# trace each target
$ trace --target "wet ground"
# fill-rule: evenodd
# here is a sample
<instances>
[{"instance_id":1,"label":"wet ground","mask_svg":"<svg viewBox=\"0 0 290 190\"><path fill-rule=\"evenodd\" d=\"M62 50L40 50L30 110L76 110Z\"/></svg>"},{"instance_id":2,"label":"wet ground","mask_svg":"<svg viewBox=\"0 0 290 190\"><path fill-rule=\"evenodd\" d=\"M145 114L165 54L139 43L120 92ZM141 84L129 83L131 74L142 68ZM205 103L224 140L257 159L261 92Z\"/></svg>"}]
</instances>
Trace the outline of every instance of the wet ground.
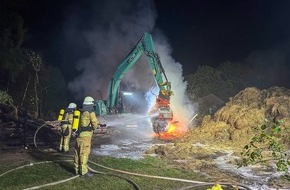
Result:
<instances>
[{"instance_id":1,"label":"wet ground","mask_svg":"<svg viewBox=\"0 0 290 190\"><path fill-rule=\"evenodd\" d=\"M148 117L140 115L123 114L121 115L108 116L105 118L98 118L102 123L106 123L108 126L105 132L95 135L92 142L92 154L99 156L107 156L121 158L139 159L143 157L145 152L152 147L157 145L159 146L170 145L174 146L173 143L159 139L153 131ZM175 160L177 164L194 168L196 172L199 172L217 179L231 179L251 186L252 190L274 190L278 189L283 190L290 189L290 186L281 186L281 188L272 188L265 184L269 184L269 180L274 185L276 177L281 174L272 171L273 168L266 167L246 167L237 169L236 165L231 162L235 157L231 151L217 150L215 155L211 154L207 156L203 154L199 155L195 155L195 158L191 160ZM39 136L36 140L38 146L45 150L46 146L51 151L55 151L58 147L58 140L59 136L50 133L47 128L43 128L43 130L39 131ZM6 143L1 145L3 150L7 148L10 149L21 145L21 140L18 144L17 141L18 137L11 135L19 129L14 129L12 125L9 129L10 138L9 145L7 140ZM72 139L71 144L70 153L73 153L74 139ZM33 145L33 136L29 135L31 149ZM199 144L195 147L204 149L208 146ZM40 138L46 136L47 138Z\"/></svg>"},{"instance_id":2,"label":"wet ground","mask_svg":"<svg viewBox=\"0 0 290 190\"><path fill-rule=\"evenodd\" d=\"M152 127L151 127L149 118L143 115L121 114L123 115L108 116L105 118L100 118L100 120L107 124L107 133L105 134L96 135L93 140L92 149L92 154L103 156L110 156L119 158L123 158L138 159L142 158L146 150L157 143L165 144L165 142L160 140L153 131Z\"/></svg>"},{"instance_id":3,"label":"wet ground","mask_svg":"<svg viewBox=\"0 0 290 190\"><path fill-rule=\"evenodd\" d=\"M167 141L161 140L154 133L146 116L136 115L120 115L118 116L110 116L109 118L105 118L108 124L108 135L100 136L94 139L92 154L103 156L110 156L120 158L125 158L138 159L143 157L145 152L148 152L148 149L156 147L161 147L165 145L170 146L174 146L174 144ZM275 172L274 167L260 165L238 168L232 161L239 158L234 154L234 150L217 149L207 155L203 153L200 155L194 155L193 162L202 164L198 166L196 171L217 179L217 180L226 179L238 182L238 183L245 184L255 190L290 190L290 187L287 182L284 183L278 180L281 173ZM186 160L174 160L180 163L177 165L184 165L188 164L188 168L192 164L192 160ZM200 144L193 145L198 149L213 149L213 147Z\"/></svg>"},{"instance_id":4,"label":"wet ground","mask_svg":"<svg viewBox=\"0 0 290 190\"><path fill-rule=\"evenodd\" d=\"M108 133L105 135L100 135L94 138L93 143L92 154L103 156L108 156L122 158L139 159L143 157L145 152L152 147L161 147L165 145L170 145L174 146L174 144L167 141L161 140L154 133L146 116L136 115L120 115L118 116L111 116L103 119L108 123ZM266 184L275 184L275 179L277 179L281 173L274 172L272 167L261 166L257 166L238 168L232 161L239 158L233 154L233 151L225 150L215 150L214 154L204 155L195 155L194 162L202 162L202 166L195 170L205 175L219 179L230 179L239 183L248 185L250 187L254 190L284 190L289 189L283 185L279 188L275 185L277 187L271 187ZM180 165L192 165L192 160L175 160ZM212 148L201 144L197 144L197 148Z\"/></svg>"}]
</instances>

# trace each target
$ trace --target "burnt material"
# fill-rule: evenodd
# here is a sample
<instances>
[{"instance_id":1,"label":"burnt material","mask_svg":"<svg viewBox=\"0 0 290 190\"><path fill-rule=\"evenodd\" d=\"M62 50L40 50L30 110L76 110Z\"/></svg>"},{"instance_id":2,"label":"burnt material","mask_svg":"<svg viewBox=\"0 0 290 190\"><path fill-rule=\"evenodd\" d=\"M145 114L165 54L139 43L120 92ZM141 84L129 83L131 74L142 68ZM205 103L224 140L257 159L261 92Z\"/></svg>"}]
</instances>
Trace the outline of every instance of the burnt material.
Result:
<instances>
[{"instance_id":1,"label":"burnt material","mask_svg":"<svg viewBox=\"0 0 290 190\"><path fill-rule=\"evenodd\" d=\"M4 149L19 148L23 148L27 149L29 147L33 147L33 140L34 134L38 128L46 123L44 120L36 119L29 116L25 110L20 109L16 110L14 107L0 104L0 148ZM58 141L58 135L56 131L50 130L50 126L45 127L39 132L38 139L39 144L52 146L54 143L52 142Z\"/></svg>"}]
</instances>

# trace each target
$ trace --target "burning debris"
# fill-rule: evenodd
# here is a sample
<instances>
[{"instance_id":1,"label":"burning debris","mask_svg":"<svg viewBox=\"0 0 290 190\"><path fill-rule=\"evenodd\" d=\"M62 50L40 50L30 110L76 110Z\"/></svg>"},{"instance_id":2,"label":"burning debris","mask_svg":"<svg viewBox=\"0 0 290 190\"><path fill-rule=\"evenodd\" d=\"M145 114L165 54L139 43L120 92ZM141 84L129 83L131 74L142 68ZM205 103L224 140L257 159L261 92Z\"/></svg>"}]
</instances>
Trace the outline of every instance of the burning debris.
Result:
<instances>
[{"instance_id":1,"label":"burning debris","mask_svg":"<svg viewBox=\"0 0 290 190\"><path fill-rule=\"evenodd\" d=\"M220 109L212 116L205 116L202 121L201 126L196 127L189 131L184 140L189 142L216 143L218 140L218 144L227 143L233 146L241 147L247 143L254 134L254 128L264 124L265 119L271 121L278 116L282 117L285 125L290 125L290 90L285 88L273 87L269 89L261 90L253 87L251 88L247 88L242 91L232 98L230 100L225 106Z\"/></svg>"},{"instance_id":2,"label":"burning debris","mask_svg":"<svg viewBox=\"0 0 290 190\"><path fill-rule=\"evenodd\" d=\"M229 154L233 157L239 154L244 146L248 143L255 134L255 128L261 126L266 120L270 121L283 119L283 123L286 127L290 125L290 90L288 89L277 87L273 87L268 89L260 90L253 87L245 89L230 99L226 105L220 109L212 116L208 115L204 117L200 125L190 129L182 138L178 138L174 143L160 146L156 145L146 152L149 154L156 154L161 157L165 157L171 160L178 161L183 161L182 167L186 167L204 172L214 176L213 168L217 167L213 161L217 158ZM232 174L231 179L241 180L239 175ZM283 142L285 142L289 144L289 139L283 139ZM220 171L215 175L221 176L222 171Z\"/></svg>"}]
</instances>

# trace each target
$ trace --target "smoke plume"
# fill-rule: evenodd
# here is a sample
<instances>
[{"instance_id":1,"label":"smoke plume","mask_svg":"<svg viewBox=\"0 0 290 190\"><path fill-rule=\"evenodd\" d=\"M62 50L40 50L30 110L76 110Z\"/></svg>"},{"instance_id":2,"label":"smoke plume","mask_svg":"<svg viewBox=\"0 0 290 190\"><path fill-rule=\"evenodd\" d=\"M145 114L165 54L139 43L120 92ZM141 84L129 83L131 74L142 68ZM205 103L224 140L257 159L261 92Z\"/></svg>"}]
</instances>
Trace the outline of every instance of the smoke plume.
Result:
<instances>
[{"instance_id":1,"label":"smoke plume","mask_svg":"<svg viewBox=\"0 0 290 190\"><path fill-rule=\"evenodd\" d=\"M70 90L76 97L77 100L89 95L99 100L98 91L102 91L103 99L106 99L106 94L109 81L115 72L118 66L142 36L144 32L148 32L152 34L155 47L163 65L167 76L172 85L172 89L175 94L172 98L171 103L173 111L178 114L176 119L182 121L188 121L195 112L186 95L186 83L183 79L182 66L171 57L171 48L162 32L155 28L155 23L157 16L153 0L148 0L136 1L132 0L126 1L110 0L90 5L85 18L74 15L69 17L65 30L68 31L67 36L67 40L74 40L78 39L79 44L86 44L87 53L86 51L82 59L76 61L75 66L80 74L72 81L68 85ZM122 81L127 87L147 91L154 83L154 79L149 67L146 56L142 56L140 60L135 65L126 75ZM76 12L84 11L77 6L70 9ZM90 23L84 27L84 23Z\"/></svg>"},{"instance_id":2,"label":"smoke plume","mask_svg":"<svg viewBox=\"0 0 290 190\"><path fill-rule=\"evenodd\" d=\"M159 31L158 34L158 38L154 41L156 41L156 50L158 53L160 57L161 62L163 66L169 81L171 82L172 86L172 90L174 94L171 98L171 107L173 111L174 115L174 120L176 120L180 122L179 126L187 126L188 123L193 116L196 111L197 111L193 104L190 101L186 93L187 82L185 81L184 80L183 74L182 65L174 60L171 55L172 51L170 46L167 42L165 35L164 37ZM185 127L184 130L188 130Z\"/></svg>"},{"instance_id":3,"label":"smoke plume","mask_svg":"<svg viewBox=\"0 0 290 190\"><path fill-rule=\"evenodd\" d=\"M97 98L97 93L99 90L103 92L103 97L106 97L106 93L109 82L117 67L134 46L145 31L152 31L154 27L156 16L153 2L149 0L137 1L128 1L120 3L120 1L115 0L111 0L104 3L99 3L92 4L92 12L102 10L102 12L98 15L93 15L93 18L89 18L90 21L86 22L91 24L83 29L75 30L79 28L80 22L85 22L82 17L80 18L71 17L70 25L66 28L70 33L70 38L67 40L74 40L76 36L81 35L87 47L83 47L88 50L85 57L75 63L76 68L81 74L69 83L69 88L76 98L80 99L88 95ZM128 85L132 80L138 86L142 86L142 81L153 80L146 77L150 71L149 69L141 69L147 65L137 63L132 69L124 81L127 81ZM131 73L136 73L135 75Z\"/></svg>"}]
</instances>

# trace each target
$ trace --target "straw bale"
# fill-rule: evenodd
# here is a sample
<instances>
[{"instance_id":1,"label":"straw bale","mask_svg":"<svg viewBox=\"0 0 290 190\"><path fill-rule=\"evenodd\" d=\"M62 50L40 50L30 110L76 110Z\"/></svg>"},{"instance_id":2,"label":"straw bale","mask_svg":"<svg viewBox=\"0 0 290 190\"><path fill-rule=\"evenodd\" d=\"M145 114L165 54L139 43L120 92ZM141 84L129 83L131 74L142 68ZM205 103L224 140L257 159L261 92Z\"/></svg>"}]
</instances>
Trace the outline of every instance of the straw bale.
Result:
<instances>
[{"instance_id":1,"label":"straw bale","mask_svg":"<svg viewBox=\"0 0 290 190\"><path fill-rule=\"evenodd\" d=\"M259 102L260 97L259 99L260 90L254 87L249 87L240 92L233 98L231 100L233 104L237 104L248 105Z\"/></svg>"},{"instance_id":2,"label":"straw bale","mask_svg":"<svg viewBox=\"0 0 290 190\"><path fill-rule=\"evenodd\" d=\"M269 89L260 90L254 87L249 87L240 92L235 96L223 107L216 112L213 117L209 116L204 117L200 126L193 128L184 138L201 142L213 142L216 140L243 141L249 139L249 135L253 135L253 128L257 127L263 124L266 119L270 120L279 115L283 115L285 123L290 124L290 90L285 88L273 87Z\"/></svg>"},{"instance_id":3,"label":"straw bale","mask_svg":"<svg viewBox=\"0 0 290 190\"><path fill-rule=\"evenodd\" d=\"M290 97L284 96L280 96L278 97L272 97L265 99L265 105L269 111L270 115L272 116L281 115L285 116L289 116L290 106Z\"/></svg>"},{"instance_id":4,"label":"straw bale","mask_svg":"<svg viewBox=\"0 0 290 190\"><path fill-rule=\"evenodd\" d=\"M260 90L254 87L250 87L245 89L232 98L220 109L212 116L208 115L203 118L201 124L198 126L191 128L183 138L178 140L181 144L176 144L172 147L160 147L157 152L161 155L169 156L173 158L190 159L194 158L198 154L202 154L199 149L191 145L197 143L210 145L210 147L214 146L234 148L234 150L242 149L250 140L254 136L256 131L255 128L260 126L267 120L274 120L278 118L283 121L282 125L286 126L290 126L290 90L285 88L273 87L269 89ZM290 139L285 133L283 137L283 142L290 145ZM206 154L210 155L213 153L208 153Z\"/></svg>"}]
</instances>

